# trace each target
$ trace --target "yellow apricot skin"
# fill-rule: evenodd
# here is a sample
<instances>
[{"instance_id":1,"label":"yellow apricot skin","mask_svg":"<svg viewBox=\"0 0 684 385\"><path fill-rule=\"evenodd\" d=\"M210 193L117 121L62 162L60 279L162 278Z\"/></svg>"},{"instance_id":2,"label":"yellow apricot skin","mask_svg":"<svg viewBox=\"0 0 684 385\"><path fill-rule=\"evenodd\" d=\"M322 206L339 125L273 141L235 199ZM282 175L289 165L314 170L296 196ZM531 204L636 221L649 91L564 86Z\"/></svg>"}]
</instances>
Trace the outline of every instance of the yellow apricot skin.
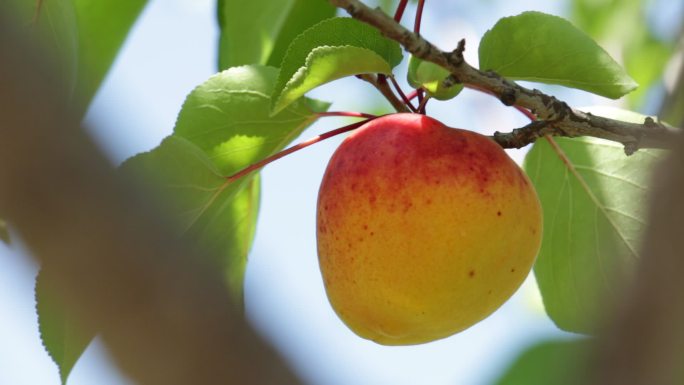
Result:
<instances>
[{"instance_id":1,"label":"yellow apricot skin","mask_svg":"<svg viewBox=\"0 0 684 385\"><path fill-rule=\"evenodd\" d=\"M407 345L424 343L446 337L470 327L495 311L516 291L528 274L539 250L542 230L541 207L536 193L528 178L500 146L485 136L469 131L447 127L437 120L418 114L393 114L370 121L345 139L329 162L319 191L317 211L317 234L319 263L329 301L341 320L359 336L386 345Z\"/></svg>"}]
</instances>

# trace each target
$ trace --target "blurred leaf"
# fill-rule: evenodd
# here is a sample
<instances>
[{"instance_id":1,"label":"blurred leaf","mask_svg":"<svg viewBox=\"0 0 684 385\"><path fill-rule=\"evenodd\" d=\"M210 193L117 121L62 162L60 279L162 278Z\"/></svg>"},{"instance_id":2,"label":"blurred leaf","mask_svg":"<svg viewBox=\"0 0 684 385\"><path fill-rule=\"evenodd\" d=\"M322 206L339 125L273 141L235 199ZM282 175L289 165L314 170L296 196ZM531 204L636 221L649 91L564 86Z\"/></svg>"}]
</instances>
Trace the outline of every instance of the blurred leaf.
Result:
<instances>
[{"instance_id":1,"label":"blurred leaf","mask_svg":"<svg viewBox=\"0 0 684 385\"><path fill-rule=\"evenodd\" d=\"M277 39L273 48L267 64L275 67L279 67L291 42L299 35L307 29L312 26L323 20L334 17L337 9L326 0L298 0L293 5L288 15L288 18L277 35Z\"/></svg>"},{"instance_id":2,"label":"blurred leaf","mask_svg":"<svg viewBox=\"0 0 684 385\"><path fill-rule=\"evenodd\" d=\"M498 380L493 384L500 385L587 385L587 366L589 362L590 349L593 344L588 340L551 340L536 344L523 351Z\"/></svg>"},{"instance_id":3,"label":"blurred leaf","mask_svg":"<svg viewBox=\"0 0 684 385\"><path fill-rule=\"evenodd\" d=\"M665 41L655 36L648 22L645 4L640 0L608 0L604 1L582 0L572 0L571 5L572 20L582 29L599 41L613 47L614 51L622 53L621 58L628 72L640 86L637 90L629 95L628 100L631 107L642 107L649 90L661 80L665 65L673 53L674 41Z\"/></svg>"},{"instance_id":4,"label":"blurred leaf","mask_svg":"<svg viewBox=\"0 0 684 385\"><path fill-rule=\"evenodd\" d=\"M613 59L587 35L562 18L537 12L525 12L519 15L500 19L495 26L484 35L479 48L479 60L481 69L495 71L501 75L511 79L562 85L587 91L610 98L618 98L635 89L637 85Z\"/></svg>"},{"instance_id":5,"label":"blurred leaf","mask_svg":"<svg viewBox=\"0 0 684 385\"><path fill-rule=\"evenodd\" d=\"M391 74L391 69L397 65L402 59L401 47L397 43L382 36L375 28L351 18L333 18L324 21L308 29L293 41L284 58L272 98L273 113L277 113L315 87L346 76L365 73L378 73Z\"/></svg>"},{"instance_id":6,"label":"blurred leaf","mask_svg":"<svg viewBox=\"0 0 684 385\"><path fill-rule=\"evenodd\" d=\"M232 293L239 301L242 297L242 285L247 255L253 240L259 205L260 187L256 172L229 183L226 177L282 149L316 119L316 111L323 111L328 105L318 101L302 98L277 115L270 116L270 94L278 72L276 68L255 65L231 68L213 76L188 95L177 120L173 135L164 140L160 146L149 152L138 155L124 163L122 170L139 178L153 189L154 195L160 197L171 222L179 224L179 232L205 251L217 257L216 265L223 270Z\"/></svg>"},{"instance_id":7,"label":"blurred leaf","mask_svg":"<svg viewBox=\"0 0 684 385\"><path fill-rule=\"evenodd\" d=\"M0 240L7 244L10 244L10 238L8 230L6 221L2 219L0 219Z\"/></svg>"},{"instance_id":8,"label":"blurred leaf","mask_svg":"<svg viewBox=\"0 0 684 385\"><path fill-rule=\"evenodd\" d=\"M83 113L103 80L131 27L147 1L143 0L116 1L110 0L10 0L0 6L0 12L14 12L21 25L38 36L44 43L50 54L60 58L59 66L62 77L72 92L76 92L79 110Z\"/></svg>"},{"instance_id":9,"label":"blurred leaf","mask_svg":"<svg viewBox=\"0 0 684 385\"><path fill-rule=\"evenodd\" d=\"M592 0L572 0L570 3L572 20L576 23L578 27L590 35L599 39L601 39L609 34L616 33L622 34L633 28L642 28L641 23L635 24L635 18L641 11L643 0L604 0L600 1ZM639 19L643 22L643 17Z\"/></svg>"},{"instance_id":10,"label":"blurred leaf","mask_svg":"<svg viewBox=\"0 0 684 385\"><path fill-rule=\"evenodd\" d=\"M636 92L630 94L628 100L632 106L642 106L649 90L655 85L660 85L666 65L673 54L674 46L673 42L664 42L657 39L645 28L639 28L641 34L625 42L625 46L623 50L623 58L625 67L638 83L642 85Z\"/></svg>"},{"instance_id":11,"label":"blurred leaf","mask_svg":"<svg viewBox=\"0 0 684 385\"><path fill-rule=\"evenodd\" d=\"M307 28L320 21L334 16L337 9L324 0L253 0L249 1L235 0L218 0L218 18L221 31L219 45L219 68L224 69L235 66L247 64L268 64L278 67L288 46L293 39Z\"/></svg>"},{"instance_id":12,"label":"blurred leaf","mask_svg":"<svg viewBox=\"0 0 684 385\"><path fill-rule=\"evenodd\" d=\"M78 22L79 72L78 87L79 97L83 99L85 108L99 87L112 64L124 41L129 31L148 0L129 0L125 1L109 0L72 0L74 5ZM48 0L44 2L48 4L53 0Z\"/></svg>"},{"instance_id":13,"label":"blurred leaf","mask_svg":"<svg viewBox=\"0 0 684 385\"><path fill-rule=\"evenodd\" d=\"M646 204L649 188L651 170L663 151L641 149L628 158L620 144L588 137L575 139L561 138L554 139L566 159L562 159L546 140L541 139L536 142L525 159L524 168L535 185L544 210L544 232L541 249L534 270L547 313L560 329L591 334L600 326L601 316L632 271L639 258L640 240L646 225ZM643 116L620 109L591 109L594 114L625 120L643 121Z\"/></svg>"},{"instance_id":14,"label":"blurred leaf","mask_svg":"<svg viewBox=\"0 0 684 385\"><path fill-rule=\"evenodd\" d=\"M318 117L315 113L327 109L328 104L306 99L300 99L278 114L270 116L271 95L278 72L276 68L254 65L231 68L213 76L195 89L188 95L179 114L173 134L188 139L204 151L219 169L223 176L231 175L250 164L260 160L283 148L295 138Z\"/></svg>"},{"instance_id":15,"label":"blurred leaf","mask_svg":"<svg viewBox=\"0 0 684 385\"><path fill-rule=\"evenodd\" d=\"M66 383L69 375L75 364L95 336L95 331L89 329L80 324L76 324L77 317L70 314L69 309L64 307L54 288L47 268L43 267L39 273L36 282L36 306L41 340L45 348L58 367L62 384Z\"/></svg>"},{"instance_id":16,"label":"blurred leaf","mask_svg":"<svg viewBox=\"0 0 684 385\"><path fill-rule=\"evenodd\" d=\"M423 87L431 97L440 100L448 100L453 98L460 93L463 88L463 84L456 84L447 88L443 86L443 81L451 74L447 70L433 63L425 61L414 56L410 56L407 80L412 87L417 88Z\"/></svg>"},{"instance_id":17,"label":"blurred leaf","mask_svg":"<svg viewBox=\"0 0 684 385\"><path fill-rule=\"evenodd\" d=\"M77 80L79 70L78 63L79 48L78 46L79 32L77 28L76 13L72 0L9 0L4 3L0 2L0 12L13 13L20 26L25 28L27 35L36 37L46 51L48 59L57 58L58 73L62 76L60 80L73 93Z\"/></svg>"},{"instance_id":18,"label":"blurred leaf","mask_svg":"<svg viewBox=\"0 0 684 385\"><path fill-rule=\"evenodd\" d=\"M149 188L151 196L158 197L158 203L166 215L165 221L177 226L178 235L185 237L200 250L199 255L209 255L218 259L207 261L225 272L227 283L234 298L241 301L242 295L241 283L244 272L244 259L252 241L253 229L245 229L241 226L253 225L253 215L250 207L258 207L258 182L253 182L253 177L248 177L229 183L203 151L189 141L179 136L172 135L167 138L156 148L149 152L140 154L128 160L122 165L121 170ZM231 271L227 269L241 269L238 271Z\"/></svg>"}]
</instances>

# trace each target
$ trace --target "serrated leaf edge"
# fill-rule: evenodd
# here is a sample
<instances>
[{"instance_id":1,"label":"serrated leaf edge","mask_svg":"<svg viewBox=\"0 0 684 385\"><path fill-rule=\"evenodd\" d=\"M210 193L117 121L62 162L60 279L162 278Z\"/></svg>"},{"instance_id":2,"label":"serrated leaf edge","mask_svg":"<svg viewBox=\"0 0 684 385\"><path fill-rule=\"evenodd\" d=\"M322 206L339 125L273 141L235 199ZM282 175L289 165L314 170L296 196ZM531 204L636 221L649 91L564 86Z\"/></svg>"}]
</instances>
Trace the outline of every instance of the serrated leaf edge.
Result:
<instances>
[{"instance_id":1,"label":"serrated leaf edge","mask_svg":"<svg viewBox=\"0 0 684 385\"><path fill-rule=\"evenodd\" d=\"M374 56L387 64L387 70L362 72L360 73L379 73L391 75L391 64L387 62L385 58L370 49L351 45L338 45L334 46L328 45L319 46L310 51L305 60L304 64L298 68L289 80L284 85L281 92L277 94L275 98L272 97L272 105L271 116L275 115L284 109L303 95L302 95L288 103L282 102L284 96L288 94L288 90L298 88L307 78L315 61L322 57L334 54L334 50L351 48L368 52L370 55ZM354 75L359 73L350 73L337 78L331 79L319 85L327 84L332 81L348 76ZM331 51L320 56L319 52Z\"/></svg>"}]
</instances>

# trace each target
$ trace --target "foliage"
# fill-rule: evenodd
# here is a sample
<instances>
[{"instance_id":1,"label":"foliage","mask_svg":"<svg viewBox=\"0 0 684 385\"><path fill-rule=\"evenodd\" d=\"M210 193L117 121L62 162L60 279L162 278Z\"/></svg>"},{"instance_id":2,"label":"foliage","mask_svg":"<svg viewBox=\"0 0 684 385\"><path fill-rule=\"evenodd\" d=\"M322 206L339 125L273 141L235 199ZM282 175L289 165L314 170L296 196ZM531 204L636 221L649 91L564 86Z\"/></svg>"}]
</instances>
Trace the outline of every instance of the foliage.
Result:
<instances>
[{"instance_id":1,"label":"foliage","mask_svg":"<svg viewBox=\"0 0 684 385\"><path fill-rule=\"evenodd\" d=\"M73 367L96 333L96 331L78 323L77 318L65 310L61 300L55 293L52 280L52 270L44 267L39 273L36 279L36 310L38 317L40 334L45 348L54 361L58 364L61 382L65 383Z\"/></svg>"},{"instance_id":2,"label":"foliage","mask_svg":"<svg viewBox=\"0 0 684 385\"><path fill-rule=\"evenodd\" d=\"M541 342L530 347L521 354L495 383L497 385L579 385L588 383L586 377L588 356L592 347L592 341L581 340L550 340Z\"/></svg>"},{"instance_id":3,"label":"foliage","mask_svg":"<svg viewBox=\"0 0 684 385\"><path fill-rule=\"evenodd\" d=\"M225 274L227 290L240 302L246 261L255 232L259 209L260 181L257 171L240 178L231 177L246 167L281 151L329 108L330 104L305 97L308 91L343 77L364 74L378 75L379 89L403 59L401 46L367 24L351 18L335 17L336 9L326 2L305 0L218 0L217 17L221 30L218 48L218 73L191 91L179 112L174 132L156 148L127 160L120 170L153 191L181 236L221 257L212 263ZM541 251L534 269L547 313L560 329L591 334L601 327L608 302L627 283L639 256L639 243L646 224L644 207L652 165L661 157L658 151L641 150L628 159L620 146L599 139L550 139L536 141L526 158L524 167L537 189L544 210L545 228ZM656 82L674 46L637 22L625 22L625 14L635 21L642 17L639 1L593 3L579 0L573 2L573 16L579 28L563 18L532 11L500 19L483 37L478 51L481 70L497 72L508 79L555 84L616 99L635 90L638 82L647 86ZM76 97L75 104L83 112L99 86L146 1L116 2L112 1L60 0L35 3L13 0L8 7L49 48ZM37 280L36 295L41 335L46 349L57 364L63 382L95 333L73 323L49 288L49 268L44 268ZM588 342L546 342L524 353L499 384L554 383L559 374L566 380L574 374ZM443 85L449 71L411 56L408 66L408 83L440 101L457 98L464 85ZM608 40L615 29L623 32L625 70L593 39ZM593 110L594 114L643 123L643 116L631 117L620 111ZM628 97L634 107L642 100L648 87L643 87ZM0 239L10 242L5 222L0 218ZM559 371L555 369L558 362L565 363Z\"/></svg>"},{"instance_id":4,"label":"foliage","mask_svg":"<svg viewBox=\"0 0 684 385\"><path fill-rule=\"evenodd\" d=\"M540 140L535 143L525 159L525 169L535 185L545 211L544 216L544 236L541 249L534 270L548 315L561 329L581 333L593 333L605 323L606 310L633 272L640 255L640 238L646 227L646 206L651 169L660 158L661 152L656 150L641 150L626 159L622 146L604 140L592 138L557 138L550 141ZM620 110L597 110L605 115L625 116ZM643 117L635 114L636 121L643 121Z\"/></svg>"},{"instance_id":5,"label":"foliage","mask_svg":"<svg viewBox=\"0 0 684 385\"><path fill-rule=\"evenodd\" d=\"M537 12L526 12L519 15L502 19L483 36L479 49L479 60L482 70L492 70L507 78L562 85L587 91L611 98L618 98L635 89L637 85L611 57L588 36L562 18Z\"/></svg>"}]
</instances>

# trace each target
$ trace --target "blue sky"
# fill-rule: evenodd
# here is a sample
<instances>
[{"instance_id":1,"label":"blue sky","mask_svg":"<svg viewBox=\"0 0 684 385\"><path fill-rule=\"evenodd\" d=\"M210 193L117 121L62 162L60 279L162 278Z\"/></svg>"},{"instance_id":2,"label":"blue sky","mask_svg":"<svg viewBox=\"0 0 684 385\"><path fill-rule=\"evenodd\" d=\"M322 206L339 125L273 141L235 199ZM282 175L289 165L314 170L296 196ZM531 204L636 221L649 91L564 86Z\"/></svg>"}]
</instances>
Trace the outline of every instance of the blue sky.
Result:
<instances>
[{"instance_id":1,"label":"blue sky","mask_svg":"<svg viewBox=\"0 0 684 385\"><path fill-rule=\"evenodd\" d=\"M262 204L256 238L246 275L246 314L260 332L272 341L309 384L354 385L388 384L481 385L489 383L522 348L542 338L570 336L557 330L544 314L533 280L528 280L513 298L492 316L462 333L430 344L408 347L386 347L358 338L341 323L328 304L318 269L314 234L315 205L318 188L327 161L342 138L334 138L280 160L264 169ZM116 164L137 152L149 150L172 130L176 115L187 93L215 72L217 31L212 0L158 0L150 2L98 94L86 119L94 136ZM0 385L59 384L57 370L43 350L38 336L33 298L33 281L38 268L24 253L18 241L10 248L0 246ZM422 34L445 49L454 47L459 38L467 38L466 58L475 65L478 38L501 17L532 9L563 15L565 2L517 1L490 0L477 3L442 0L427 1ZM449 125L489 134L496 130L505 130L525 125L525 119L490 97L467 91L450 103L431 102L427 112ZM74 369L69 384L127 384L126 380L108 363L105 349L96 340ZM361 82L349 78L315 90L312 95L323 100L334 100L333 110L373 110L379 101L366 97L373 91ZM606 100L579 92L562 92L561 97L573 105L604 104ZM306 130L301 139L341 126L345 120L329 117ZM524 150L510 153L517 161L523 158ZM665 0L656 3L673 4Z\"/></svg>"}]
</instances>

